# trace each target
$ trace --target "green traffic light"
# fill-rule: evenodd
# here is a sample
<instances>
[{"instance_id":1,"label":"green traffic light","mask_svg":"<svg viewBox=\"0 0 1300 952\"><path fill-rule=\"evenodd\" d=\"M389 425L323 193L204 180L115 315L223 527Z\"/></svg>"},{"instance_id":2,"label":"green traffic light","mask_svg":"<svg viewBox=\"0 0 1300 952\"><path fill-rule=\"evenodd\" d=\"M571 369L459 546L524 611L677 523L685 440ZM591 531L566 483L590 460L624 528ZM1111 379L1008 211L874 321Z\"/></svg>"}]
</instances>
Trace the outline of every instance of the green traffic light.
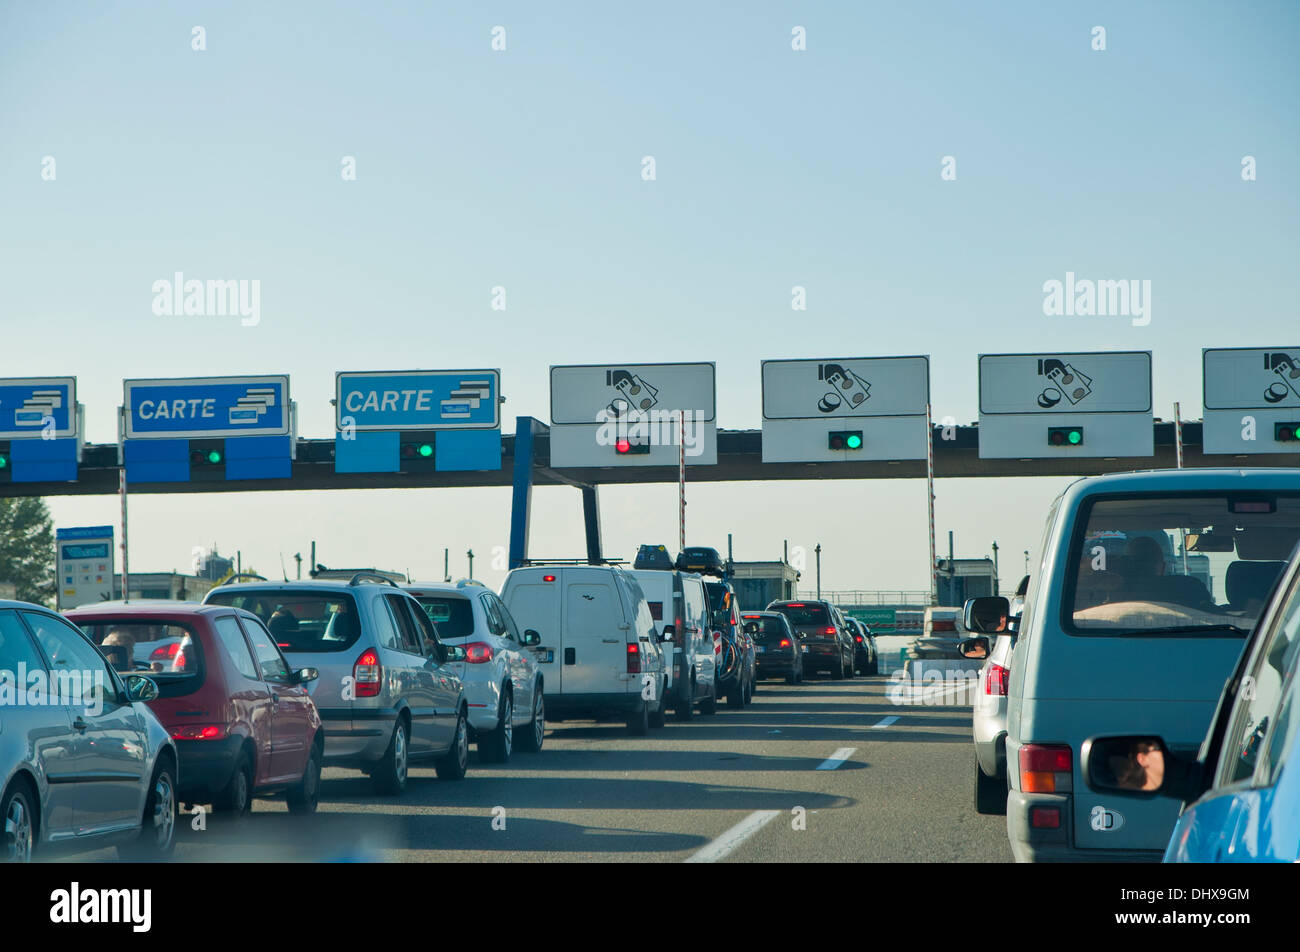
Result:
<instances>
[{"instance_id":1,"label":"green traffic light","mask_svg":"<svg viewBox=\"0 0 1300 952\"><path fill-rule=\"evenodd\" d=\"M855 433L848 435L846 442L848 449L859 449L862 445L862 437Z\"/></svg>"},{"instance_id":2,"label":"green traffic light","mask_svg":"<svg viewBox=\"0 0 1300 952\"><path fill-rule=\"evenodd\" d=\"M419 454L423 457L427 458L433 455L433 449L432 445L426 443L419 446Z\"/></svg>"},{"instance_id":3,"label":"green traffic light","mask_svg":"<svg viewBox=\"0 0 1300 952\"><path fill-rule=\"evenodd\" d=\"M208 462L212 464L218 464L222 461L222 456L220 452L216 450L211 450L207 455Z\"/></svg>"},{"instance_id":4,"label":"green traffic light","mask_svg":"<svg viewBox=\"0 0 1300 952\"><path fill-rule=\"evenodd\" d=\"M1068 433L1068 441L1073 445L1078 445L1082 440L1082 433L1078 430L1070 430Z\"/></svg>"},{"instance_id":5,"label":"green traffic light","mask_svg":"<svg viewBox=\"0 0 1300 952\"><path fill-rule=\"evenodd\" d=\"M6 456L0 454L0 470L7 468L8 461Z\"/></svg>"}]
</instances>

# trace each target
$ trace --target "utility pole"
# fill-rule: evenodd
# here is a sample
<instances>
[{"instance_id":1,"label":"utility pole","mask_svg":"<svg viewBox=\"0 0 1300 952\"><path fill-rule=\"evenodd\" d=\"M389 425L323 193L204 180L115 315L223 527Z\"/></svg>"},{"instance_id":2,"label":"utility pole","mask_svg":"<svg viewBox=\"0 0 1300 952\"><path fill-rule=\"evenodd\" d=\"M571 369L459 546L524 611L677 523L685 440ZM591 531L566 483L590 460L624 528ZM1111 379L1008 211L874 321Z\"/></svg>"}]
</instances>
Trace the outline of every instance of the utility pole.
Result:
<instances>
[{"instance_id":1,"label":"utility pole","mask_svg":"<svg viewBox=\"0 0 1300 952\"><path fill-rule=\"evenodd\" d=\"M471 548L467 552L469 571L468 577L471 579L473 578L473 563L474 555Z\"/></svg>"},{"instance_id":2,"label":"utility pole","mask_svg":"<svg viewBox=\"0 0 1300 952\"><path fill-rule=\"evenodd\" d=\"M296 564L296 576L297 580L301 580L301 565L303 560L300 553L295 553L294 557Z\"/></svg>"},{"instance_id":3,"label":"utility pole","mask_svg":"<svg viewBox=\"0 0 1300 952\"><path fill-rule=\"evenodd\" d=\"M817 599L821 600L821 578L820 559L821 547L819 542L815 547L816 563L816 583Z\"/></svg>"},{"instance_id":4,"label":"utility pole","mask_svg":"<svg viewBox=\"0 0 1300 952\"><path fill-rule=\"evenodd\" d=\"M1029 550L1025 549L1024 552L1024 575L1029 575L1029 557L1030 555Z\"/></svg>"},{"instance_id":5,"label":"utility pole","mask_svg":"<svg viewBox=\"0 0 1300 952\"><path fill-rule=\"evenodd\" d=\"M997 596L999 592L998 557L998 544L995 539L992 544L993 568L993 595Z\"/></svg>"},{"instance_id":6,"label":"utility pole","mask_svg":"<svg viewBox=\"0 0 1300 952\"><path fill-rule=\"evenodd\" d=\"M449 549L444 547L444 582L448 584L451 580L449 568Z\"/></svg>"}]
</instances>

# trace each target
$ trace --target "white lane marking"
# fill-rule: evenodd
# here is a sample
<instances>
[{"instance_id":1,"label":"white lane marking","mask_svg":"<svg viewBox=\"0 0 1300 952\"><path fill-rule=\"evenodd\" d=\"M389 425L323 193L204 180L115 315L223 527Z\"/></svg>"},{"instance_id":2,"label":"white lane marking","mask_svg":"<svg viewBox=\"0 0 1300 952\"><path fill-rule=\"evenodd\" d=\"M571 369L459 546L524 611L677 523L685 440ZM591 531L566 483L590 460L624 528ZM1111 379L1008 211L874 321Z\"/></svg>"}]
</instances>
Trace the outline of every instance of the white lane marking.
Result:
<instances>
[{"instance_id":1,"label":"white lane marking","mask_svg":"<svg viewBox=\"0 0 1300 952\"><path fill-rule=\"evenodd\" d=\"M839 748L826 760L815 769L819 770L834 770L854 754L857 748Z\"/></svg>"},{"instance_id":2,"label":"white lane marking","mask_svg":"<svg viewBox=\"0 0 1300 952\"><path fill-rule=\"evenodd\" d=\"M899 716L888 716L867 728L873 730L882 730L899 720Z\"/></svg>"},{"instance_id":3,"label":"white lane marking","mask_svg":"<svg viewBox=\"0 0 1300 952\"><path fill-rule=\"evenodd\" d=\"M684 861L688 863L708 863L715 862L723 858L740 846L743 842L777 816L780 811L772 810L762 810L754 812Z\"/></svg>"}]
</instances>

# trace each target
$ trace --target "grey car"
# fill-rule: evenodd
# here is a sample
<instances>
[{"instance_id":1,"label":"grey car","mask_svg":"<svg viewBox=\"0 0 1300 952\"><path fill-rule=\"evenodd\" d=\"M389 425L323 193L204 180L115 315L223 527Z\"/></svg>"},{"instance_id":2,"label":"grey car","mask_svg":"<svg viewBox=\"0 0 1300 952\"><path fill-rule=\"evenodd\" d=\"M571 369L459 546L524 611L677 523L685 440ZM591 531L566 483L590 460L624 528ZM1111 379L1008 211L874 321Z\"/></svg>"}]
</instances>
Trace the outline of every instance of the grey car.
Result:
<instances>
[{"instance_id":1,"label":"grey car","mask_svg":"<svg viewBox=\"0 0 1300 952\"><path fill-rule=\"evenodd\" d=\"M0 791L0 859L26 862L35 854L84 851L116 846L125 859L160 859L171 853L175 838L177 755L171 738L146 703L159 694L153 680L137 674L119 678L97 647L78 629L50 610L21 601L0 600ZM46 686L39 696L31 692L34 680Z\"/></svg>"},{"instance_id":2,"label":"grey car","mask_svg":"<svg viewBox=\"0 0 1300 952\"><path fill-rule=\"evenodd\" d=\"M309 686L325 731L324 764L357 768L369 774L382 792L397 794L404 790L412 761L432 761L442 779L462 779L468 765L468 705L453 665L465 659L465 649L441 643L429 618L416 599L385 577L360 572L349 580L235 583L218 586L207 593L204 604L222 604L251 611L264 621L292 666L316 668L321 676Z\"/></svg>"}]
</instances>

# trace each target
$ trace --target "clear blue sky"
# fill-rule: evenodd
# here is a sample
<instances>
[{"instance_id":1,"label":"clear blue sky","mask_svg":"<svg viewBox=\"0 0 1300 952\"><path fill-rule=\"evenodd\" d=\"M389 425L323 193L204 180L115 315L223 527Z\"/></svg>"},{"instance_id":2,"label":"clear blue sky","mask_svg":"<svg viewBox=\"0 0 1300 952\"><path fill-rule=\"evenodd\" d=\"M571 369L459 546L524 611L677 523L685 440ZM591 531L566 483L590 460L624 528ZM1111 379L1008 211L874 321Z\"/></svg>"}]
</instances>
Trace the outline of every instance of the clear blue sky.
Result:
<instances>
[{"instance_id":1,"label":"clear blue sky","mask_svg":"<svg viewBox=\"0 0 1300 952\"><path fill-rule=\"evenodd\" d=\"M930 353L935 417L976 418L976 353L1040 350L1147 349L1154 351L1156 415L1199 415L1201 347L1295 344L1300 190L1299 7L1293 3L736 3L576 4L9 2L0 11L0 376L77 375L91 441L113 441L123 377L289 372L304 436L329 436L334 370L500 366L508 414L548 415L546 376L550 363L716 359L722 427L758 426L761 358ZM187 568L191 546L215 541L268 571L316 538L325 561L440 572L442 547L484 555L507 543L509 494L503 490L135 497L131 561L137 569ZM823 545L826 587L924 587L926 544L921 482L697 486L690 495L691 542L720 545L734 531L738 558L777 557L781 543ZM1057 480L940 481L938 528L956 530L960 555L981 555L995 537L1008 555L1032 546ZM1141 328L1121 318L1044 317L1042 283L1065 274L1152 281L1152 323ZM154 316L151 284L173 274L261 281L261 324L247 329L231 318ZM638 541L676 542L676 504L671 486L604 491L607 549L625 556ZM582 533L576 492L539 491L534 550L578 552ZM115 499L52 499L59 525L116 521ZM808 311L790 310L791 286L807 287ZM1242 156L1256 156L1258 181L1241 181ZM807 51L790 50L792 26L807 28ZM340 179L342 156L356 156L357 181ZM641 180L643 155L656 157L657 181ZM506 27L506 52L489 48L494 25ZM495 285L507 288L507 311L489 308ZM945 155L956 157L957 181L939 179ZM1107 51L1091 50L1093 26L1106 27ZM190 49L193 26L205 27L207 50ZM55 157L57 179L42 181L43 157Z\"/></svg>"}]
</instances>

